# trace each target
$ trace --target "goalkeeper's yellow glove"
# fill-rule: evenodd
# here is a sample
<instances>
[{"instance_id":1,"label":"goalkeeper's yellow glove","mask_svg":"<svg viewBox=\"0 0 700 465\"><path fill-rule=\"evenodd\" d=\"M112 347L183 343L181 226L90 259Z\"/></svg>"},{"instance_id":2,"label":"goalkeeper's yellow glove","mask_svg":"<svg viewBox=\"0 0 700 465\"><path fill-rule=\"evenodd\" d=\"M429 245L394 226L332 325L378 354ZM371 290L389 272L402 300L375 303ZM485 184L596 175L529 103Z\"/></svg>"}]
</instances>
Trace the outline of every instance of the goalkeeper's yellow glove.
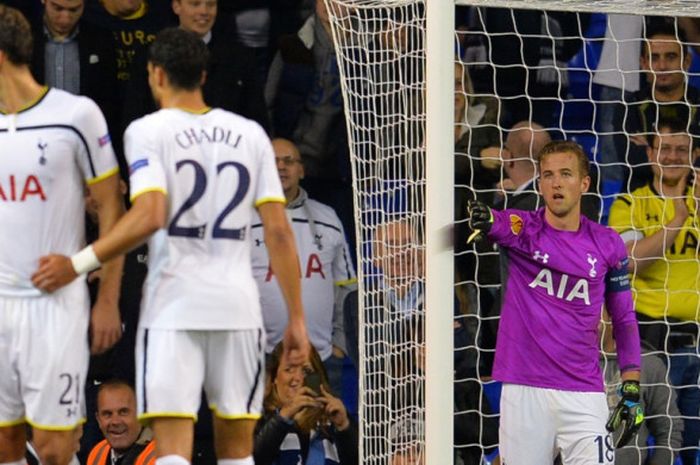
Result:
<instances>
[{"instance_id":1,"label":"goalkeeper's yellow glove","mask_svg":"<svg viewBox=\"0 0 700 465\"><path fill-rule=\"evenodd\" d=\"M621 428L621 433L615 445L617 448L622 447L632 439L641 426L644 420L644 416L643 409L640 403L640 385L638 381L630 380L625 380L619 388L617 393L622 397L611 414L605 428L610 432L612 432Z\"/></svg>"}]
</instances>

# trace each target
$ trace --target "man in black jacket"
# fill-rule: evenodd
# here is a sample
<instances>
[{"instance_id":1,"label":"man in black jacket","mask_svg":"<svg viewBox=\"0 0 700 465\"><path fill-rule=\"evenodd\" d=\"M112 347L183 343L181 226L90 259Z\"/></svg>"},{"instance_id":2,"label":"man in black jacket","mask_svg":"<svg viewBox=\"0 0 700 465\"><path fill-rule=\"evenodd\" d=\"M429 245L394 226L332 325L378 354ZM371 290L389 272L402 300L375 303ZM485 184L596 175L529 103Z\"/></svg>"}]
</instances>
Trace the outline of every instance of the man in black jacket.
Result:
<instances>
[{"instance_id":1,"label":"man in black jacket","mask_svg":"<svg viewBox=\"0 0 700 465\"><path fill-rule=\"evenodd\" d=\"M196 33L207 45L210 55L207 77L203 87L205 101L208 105L225 109L254 120L269 132L270 126L263 95L263 83L256 80L255 67L255 56L253 50L239 43L231 31L229 22L222 16L217 22L218 10L217 0L196 1L192 0L172 0L173 11L179 19L179 26L183 29Z\"/></svg>"},{"instance_id":2,"label":"man in black jacket","mask_svg":"<svg viewBox=\"0 0 700 465\"><path fill-rule=\"evenodd\" d=\"M224 109L257 121L269 134L270 126L263 95L263 83L256 80L255 67L255 58L252 50L238 43L225 18L217 19L218 7L217 0L196 1L192 0L172 0L172 8L179 21L179 27L197 34L206 43L209 50L209 61L205 83L202 88L205 102L210 106ZM128 92L130 96L125 112L125 120L128 122L156 110L155 103L149 98L141 98L137 96L150 95L146 73L145 57L141 57L142 61L135 64L133 77Z\"/></svg>"},{"instance_id":3,"label":"man in black jacket","mask_svg":"<svg viewBox=\"0 0 700 465\"><path fill-rule=\"evenodd\" d=\"M32 25L34 40L34 52L31 68L33 75L39 83L89 97L97 103L105 116L111 134L115 134L119 105L114 92L116 85L116 58L111 34L88 23L82 19L84 8L84 0L42 0L43 12L41 18L34 18Z\"/></svg>"}]
</instances>

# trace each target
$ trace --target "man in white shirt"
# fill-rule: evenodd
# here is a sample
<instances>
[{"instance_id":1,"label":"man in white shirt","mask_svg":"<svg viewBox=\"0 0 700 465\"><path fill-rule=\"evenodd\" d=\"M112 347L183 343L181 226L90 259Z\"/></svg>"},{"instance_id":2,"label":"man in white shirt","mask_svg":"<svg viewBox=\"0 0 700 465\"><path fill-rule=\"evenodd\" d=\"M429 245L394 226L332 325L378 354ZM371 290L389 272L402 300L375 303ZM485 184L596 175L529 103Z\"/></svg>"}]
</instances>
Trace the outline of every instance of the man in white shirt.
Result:
<instances>
[{"instance_id":1,"label":"man in white shirt","mask_svg":"<svg viewBox=\"0 0 700 465\"><path fill-rule=\"evenodd\" d=\"M308 340L304 323L294 237L284 213L282 190L273 165L274 155L264 130L255 122L205 104L201 89L208 57L206 46L196 34L175 27L161 31L150 48L148 68L150 89L161 110L132 122L125 135L125 149L130 171L132 207L110 234L84 249L72 260L56 254L46 258L35 279L49 283L44 287L49 291L98 266L101 261L122 254L149 239L149 271L145 286L137 346L137 393L140 420L150 420L156 444L157 465L188 465L192 458L194 424L199 408L201 389L205 390L214 419L215 446L220 465L252 465L253 428L262 411L264 348L264 334L257 290L250 265L250 227L256 207L262 219L266 244L271 252L272 266L284 295L290 317L284 339L285 356L290 364L302 363L308 355Z\"/></svg>"},{"instance_id":2,"label":"man in white shirt","mask_svg":"<svg viewBox=\"0 0 700 465\"><path fill-rule=\"evenodd\" d=\"M310 340L319 353L327 369L332 386L339 395L341 386L342 360L346 352L343 325L342 302L347 292L356 288L356 277L342 224L332 208L309 198L306 191L299 184L305 174L300 151L291 141L277 138L272 141L279 176L287 203L286 212L294 231L302 277L302 294ZM252 253L253 273L260 289L262 309L267 337L266 353L270 353L282 338L287 322L285 304L275 276L270 267L269 253L262 238L262 225L258 218L253 222L252 233L253 244Z\"/></svg>"}]
</instances>

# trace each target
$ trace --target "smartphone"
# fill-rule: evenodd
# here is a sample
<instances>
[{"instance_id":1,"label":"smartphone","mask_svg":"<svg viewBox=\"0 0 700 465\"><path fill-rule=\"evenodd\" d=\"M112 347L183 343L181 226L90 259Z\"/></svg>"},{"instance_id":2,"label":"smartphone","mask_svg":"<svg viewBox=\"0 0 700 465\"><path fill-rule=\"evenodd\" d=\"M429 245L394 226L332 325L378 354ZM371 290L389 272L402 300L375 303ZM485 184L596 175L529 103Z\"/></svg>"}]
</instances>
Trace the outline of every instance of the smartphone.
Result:
<instances>
[{"instance_id":1,"label":"smartphone","mask_svg":"<svg viewBox=\"0 0 700 465\"><path fill-rule=\"evenodd\" d=\"M317 396L321 394L320 384L321 386L321 377L319 373L313 372L306 375L304 379L304 386L308 387L316 393Z\"/></svg>"}]
</instances>

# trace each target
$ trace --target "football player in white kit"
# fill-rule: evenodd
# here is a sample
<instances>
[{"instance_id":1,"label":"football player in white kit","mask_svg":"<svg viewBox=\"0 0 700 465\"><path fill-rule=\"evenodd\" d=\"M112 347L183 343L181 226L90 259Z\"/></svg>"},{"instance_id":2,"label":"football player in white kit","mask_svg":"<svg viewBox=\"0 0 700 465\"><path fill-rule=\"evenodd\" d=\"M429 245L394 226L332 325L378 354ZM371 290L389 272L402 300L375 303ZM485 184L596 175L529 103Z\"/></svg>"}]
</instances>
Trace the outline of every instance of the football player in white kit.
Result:
<instances>
[{"instance_id":1,"label":"football player in white kit","mask_svg":"<svg viewBox=\"0 0 700 465\"><path fill-rule=\"evenodd\" d=\"M225 111L206 107L201 90L208 52L203 41L190 32L173 28L162 31L150 48L148 68L150 87L161 110L133 122L125 133L125 147L129 163L133 206L107 237L101 238L72 259L55 255L46 258L36 277L52 290L101 262L129 250L149 238L149 271L145 286L137 348L137 392L141 419L150 419L157 446L158 465L185 465L191 461L194 421L199 407L201 387L205 389L214 417L215 446L220 465L252 465L253 428L261 413L264 381L264 332L257 287L252 274L250 229L255 207L260 214L273 269L288 304L289 322L284 339L286 356L290 363L303 363L310 349L302 310L299 268L294 238L284 210L285 199L277 173L271 143L259 124Z\"/></svg>"},{"instance_id":2,"label":"football player in white kit","mask_svg":"<svg viewBox=\"0 0 700 465\"><path fill-rule=\"evenodd\" d=\"M0 463L23 465L24 461L26 423L33 427L33 443L44 465L64 465L70 463L74 450L74 431L85 419L83 395L89 355L87 331L90 324L93 352L101 352L112 346L121 336L118 303L122 259L105 264L98 297L91 314L85 281L76 281L55 293L47 294L32 283L32 274L40 264L40 257L50 252L72 255L84 247L85 185L98 203L99 224L102 234L112 227L123 213L123 200L118 188L118 168L103 115L92 100L41 86L33 79L28 66L32 56L31 31L26 19L15 9L0 5L0 216L2 223L0 230Z\"/></svg>"}]
</instances>

